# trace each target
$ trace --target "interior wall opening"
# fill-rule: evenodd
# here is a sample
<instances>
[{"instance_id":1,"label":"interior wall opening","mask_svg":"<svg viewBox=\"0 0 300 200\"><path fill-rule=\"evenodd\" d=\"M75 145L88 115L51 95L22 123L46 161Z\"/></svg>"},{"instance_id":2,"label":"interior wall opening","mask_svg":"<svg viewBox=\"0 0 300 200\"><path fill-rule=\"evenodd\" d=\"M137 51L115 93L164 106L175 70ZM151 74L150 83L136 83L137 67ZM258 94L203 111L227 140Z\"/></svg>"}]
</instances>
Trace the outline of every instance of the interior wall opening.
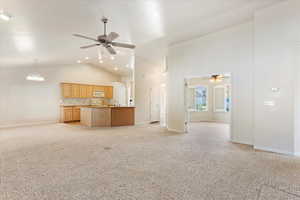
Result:
<instances>
[{"instance_id":1,"label":"interior wall opening","mask_svg":"<svg viewBox=\"0 0 300 200\"><path fill-rule=\"evenodd\" d=\"M220 74L212 74L203 76L187 78L185 80L185 110L186 114L185 125L185 130L187 133L193 130L197 129L202 126L218 127L222 135L230 140L231 132L230 128L231 126L231 113L232 109L231 92L232 85L231 80L231 75L219 73Z\"/></svg>"}]
</instances>

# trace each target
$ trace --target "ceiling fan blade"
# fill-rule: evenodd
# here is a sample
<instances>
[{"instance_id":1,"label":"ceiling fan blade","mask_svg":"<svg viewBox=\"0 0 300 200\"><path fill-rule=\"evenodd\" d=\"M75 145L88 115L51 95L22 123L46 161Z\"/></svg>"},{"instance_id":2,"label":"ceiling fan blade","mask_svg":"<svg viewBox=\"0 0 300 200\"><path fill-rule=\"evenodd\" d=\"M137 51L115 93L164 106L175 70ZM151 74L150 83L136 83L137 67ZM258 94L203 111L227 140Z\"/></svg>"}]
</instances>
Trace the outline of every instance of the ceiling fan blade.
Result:
<instances>
[{"instance_id":1,"label":"ceiling fan blade","mask_svg":"<svg viewBox=\"0 0 300 200\"><path fill-rule=\"evenodd\" d=\"M135 47L135 45L122 43L114 42L110 43L114 46L118 47L127 48L134 49Z\"/></svg>"},{"instance_id":2,"label":"ceiling fan blade","mask_svg":"<svg viewBox=\"0 0 300 200\"><path fill-rule=\"evenodd\" d=\"M101 44L91 44L93 45L89 45L80 47L82 49L84 49L92 47L99 46Z\"/></svg>"},{"instance_id":3,"label":"ceiling fan blade","mask_svg":"<svg viewBox=\"0 0 300 200\"><path fill-rule=\"evenodd\" d=\"M111 32L107 37L108 42L109 41L112 41L118 38L119 36L120 35L114 32Z\"/></svg>"},{"instance_id":4,"label":"ceiling fan blade","mask_svg":"<svg viewBox=\"0 0 300 200\"><path fill-rule=\"evenodd\" d=\"M110 54L115 55L116 55L116 51L112 48L112 46L107 45L106 48Z\"/></svg>"},{"instance_id":5,"label":"ceiling fan blade","mask_svg":"<svg viewBox=\"0 0 300 200\"><path fill-rule=\"evenodd\" d=\"M82 35L78 34L73 34L73 36L82 38L95 41L97 42L99 41L93 38Z\"/></svg>"}]
</instances>

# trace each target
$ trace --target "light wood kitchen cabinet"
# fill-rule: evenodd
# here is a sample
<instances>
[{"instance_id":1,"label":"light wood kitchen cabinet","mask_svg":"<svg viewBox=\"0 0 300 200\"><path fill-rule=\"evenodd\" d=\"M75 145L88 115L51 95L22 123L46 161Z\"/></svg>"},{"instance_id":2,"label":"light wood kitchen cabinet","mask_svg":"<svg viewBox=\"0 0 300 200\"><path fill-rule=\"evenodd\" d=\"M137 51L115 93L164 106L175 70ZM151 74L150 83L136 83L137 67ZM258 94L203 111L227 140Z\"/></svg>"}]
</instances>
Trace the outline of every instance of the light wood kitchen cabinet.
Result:
<instances>
[{"instance_id":1,"label":"light wood kitchen cabinet","mask_svg":"<svg viewBox=\"0 0 300 200\"><path fill-rule=\"evenodd\" d=\"M62 92L62 96L65 98L72 98L72 84L63 83L62 85L61 83Z\"/></svg>"},{"instance_id":2,"label":"light wood kitchen cabinet","mask_svg":"<svg viewBox=\"0 0 300 200\"><path fill-rule=\"evenodd\" d=\"M113 97L113 87L111 86L105 86L105 92L104 90L105 94L105 98L110 99L114 98Z\"/></svg>"},{"instance_id":3,"label":"light wood kitchen cabinet","mask_svg":"<svg viewBox=\"0 0 300 200\"><path fill-rule=\"evenodd\" d=\"M113 97L113 87L111 86L90 85L83 84L69 83L68 83L61 83L62 97L65 98L94 98L94 92L104 92L104 98L108 99L112 99Z\"/></svg>"},{"instance_id":4,"label":"light wood kitchen cabinet","mask_svg":"<svg viewBox=\"0 0 300 200\"><path fill-rule=\"evenodd\" d=\"M87 88L87 98L93 98L94 94L93 96L93 90L94 86L90 85L88 85Z\"/></svg>"},{"instance_id":5,"label":"light wood kitchen cabinet","mask_svg":"<svg viewBox=\"0 0 300 200\"><path fill-rule=\"evenodd\" d=\"M63 111L63 120L61 121L65 122L69 122L73 121L73 108L72 107L70 108L64 108Z\"/></svg>"},{"instance_id":6,"label":"light wood kitchen cabinet","mask_svg":"<svg viewBox=\"0 0 300 200\"><path fill-rule=\"evenodd\" d=\"M72 84L72 98L80 98L80 85L78 84Z\"/></svg>"},{"instance_id":7,"label":"light wood kitchen cabinet","mask_svg":"<svg viewBox=\"0 0 300 200\"><path fill-rule=\"evenodd\" d=\"M62 106L61 109L61 117L60 122L64 123L65 121L65 123L70 122L80 121L80 116L81 112L80 107L68 106Z\"/></svg>"},{"instance_id":8,"label":"light wood kitchen cabinet","mask_svg":"<svg viewBox=\"0 0 300 200\"><path fill-rule=\"evenodd\" d=\"M88 86L86 85L79 85L80 91L80 98L88 98L87 90Z\"/></svg>"},{"instance_id":9,"label":"light wood kitchen cabinet","mask_svg":"<svg viewBox=\"0 0 300 200\"><path fill-rule=\"evenodd\" d=\"M80 108L78 107L73 107L73 120L71 121L80 121Z\"/></svg>"},{"instance_id":10,"label":"light wood kitchen cabinet","mask_svg":"<svg viewBox=\"0 0 300 200\"><path fill-rule=\"evenodd\" d=\"M94 86L94 92L97 91L101 91L105 92L105 86Z\"/></svg>"}]
</instances>

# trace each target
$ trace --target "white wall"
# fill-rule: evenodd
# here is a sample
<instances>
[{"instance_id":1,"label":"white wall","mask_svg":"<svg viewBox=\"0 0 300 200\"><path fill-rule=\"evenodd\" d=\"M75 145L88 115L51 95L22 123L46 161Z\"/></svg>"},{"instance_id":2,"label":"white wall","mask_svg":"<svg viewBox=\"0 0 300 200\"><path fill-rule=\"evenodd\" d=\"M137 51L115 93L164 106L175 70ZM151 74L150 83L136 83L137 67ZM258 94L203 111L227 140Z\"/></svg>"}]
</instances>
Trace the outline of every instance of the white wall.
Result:
<instances>
[{"instance_id":1,"label":"white wall","mask_svg":"<svg viewBox=\"0 0 300 200\"><path fill-rule=\"evenodd\" d=\"M300 19L299 15L300 7L300 2L297 0L290 0L259 11L255 15L255 74L254 78L255 88L255 115L254 120L255 125L254 134L256 148L263 149L290 154L294 152L294 113L295 109L294 105L295 95L295 80L296 69L300 67L295 64L295 47L300 40ZM266 106L264 102L269 101L274 102L274 106ZM279 88L280 92L276 93L272 92L270 88Z\"/></svg>"},{"instance_id":2,"label":"white wall","mask_svg":"<svg viewBox=\"0 0 300 200\"><path fill-rule=\"evenodd\" d=\"M196 111L192 111L189 113L190 117L189 118L191 122L200 122L202 121L209 122L230 123L231 113L232 112L215 112L214 109L214 87L217 86L221 86L225 84L230 84L230 79L225 79L221 82L214 83L210 82L208 78L193 78L188 80L189 87L198 86L198 85L205 86L208 88L208 111L200 112ZM194 95L191 95L192 101L194 101Z\"/></svg>"},{"instance_id":3,"label":"white wall","mask_svg":"<svg viewBox=\"0 0 300 200\"><path fill-rule=\"evenodd\" d=\"M253 23L246 23L209 35L170 47L168 58L168 108L168 128L183 131L185 118L184 105L184 78L192 76L204 76L208 74L221 73L231 73L232 77L232 102L233 106L232 115L232 140L237 142L249 144L253 144L253 94L252 81L253 59Z\"/></svg>"},{"instance_id":4,"label":"white wall","mask_svg":"<svg viewBox=\"0 0 300 200\"><path fill-rule=\"evenodd\" d=\"M233 107L232 122L232 140L240 143L253 144L255 148L276 152L290 154L300 154L300 105L299 72L300 16L300 0L287 0L261 10L255 13L253 22L236 26L216 33L171 47L169 54L169 70L169 115L168 126L172 129L183 130L184 122L183 89L183 79L187 76L199 76L206 74L228 72L232 73L232 103ZM278 88L280 92L273 92L272 88Z\"/></svg>"},{"instance_id":5,"label":"white wall","mask_svg":"<svg viewBox=\"0 0 300 200\"><path fill-rule=\"evenodd\" d=\"M139 124L148 123L152 121L160 121L160 104L161 98L160 100L161 84L164 82L164 78L162 74L162 68L161 63L152 63L151 61L140 58L135 61L135 96L136 116L135 114L136 123Z\"/></svg>"},{"instance_id":6,"label":"white wall","mask_svg":"<svg viewBox=\"0 0 300 200\"><path fill-rule=\"evenodd\" d=\"M1 82L0 87L1 91L0 104L0 127L27 123L32 123L44 121L58 121L59 117L59 109L61 94L59 83L64 82L95 84L109 84L113 81L120 81L120 77L92 66L86 65L68 65L70 66L36 67L12 68L0 68L0 78ZM38 82L26 81L25 79L28 74L37 71L46 78L46 82Z\"/></svg>"},{"instance_id":7,"label":"white wall","mask_svg":"<svg viewBox=\"0 0 300 200\"><path fill-rule=\"evenodd\" d=\"M295 106L295 119L294 123L295 131L295 154L299 155L300 157L300 43L296 46L295 51L295 64L296 68L295 79L295 98L294 102Z\"/></svg>"}]
</instances>

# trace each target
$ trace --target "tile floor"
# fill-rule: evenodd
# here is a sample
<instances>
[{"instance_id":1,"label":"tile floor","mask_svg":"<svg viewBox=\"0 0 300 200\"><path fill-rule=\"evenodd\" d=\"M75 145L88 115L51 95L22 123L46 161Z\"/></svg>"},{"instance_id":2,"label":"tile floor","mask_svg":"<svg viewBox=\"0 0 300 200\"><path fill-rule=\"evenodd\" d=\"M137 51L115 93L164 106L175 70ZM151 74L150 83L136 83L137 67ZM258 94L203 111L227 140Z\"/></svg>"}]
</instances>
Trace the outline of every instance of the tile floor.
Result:
<instances>
[{"instance_id":1,"label":"tile floor","mask_svg":"<svg viewBox=\"0 0 300 200\"><path fill-rule=\"evenodd\" d=\"M256 152L250 146L228 143L228 126L224 124L204 124L192 124L190 134L180 134L168 132L156 126L145 126L114 128L96 128L90 129L75 125L58 124L0 130L0 200L7 200L165 200L222 200L226 199L247 200L281 200L285 199L300 200L300 158L264 152Z\"/></svg>"}]
</instances>

